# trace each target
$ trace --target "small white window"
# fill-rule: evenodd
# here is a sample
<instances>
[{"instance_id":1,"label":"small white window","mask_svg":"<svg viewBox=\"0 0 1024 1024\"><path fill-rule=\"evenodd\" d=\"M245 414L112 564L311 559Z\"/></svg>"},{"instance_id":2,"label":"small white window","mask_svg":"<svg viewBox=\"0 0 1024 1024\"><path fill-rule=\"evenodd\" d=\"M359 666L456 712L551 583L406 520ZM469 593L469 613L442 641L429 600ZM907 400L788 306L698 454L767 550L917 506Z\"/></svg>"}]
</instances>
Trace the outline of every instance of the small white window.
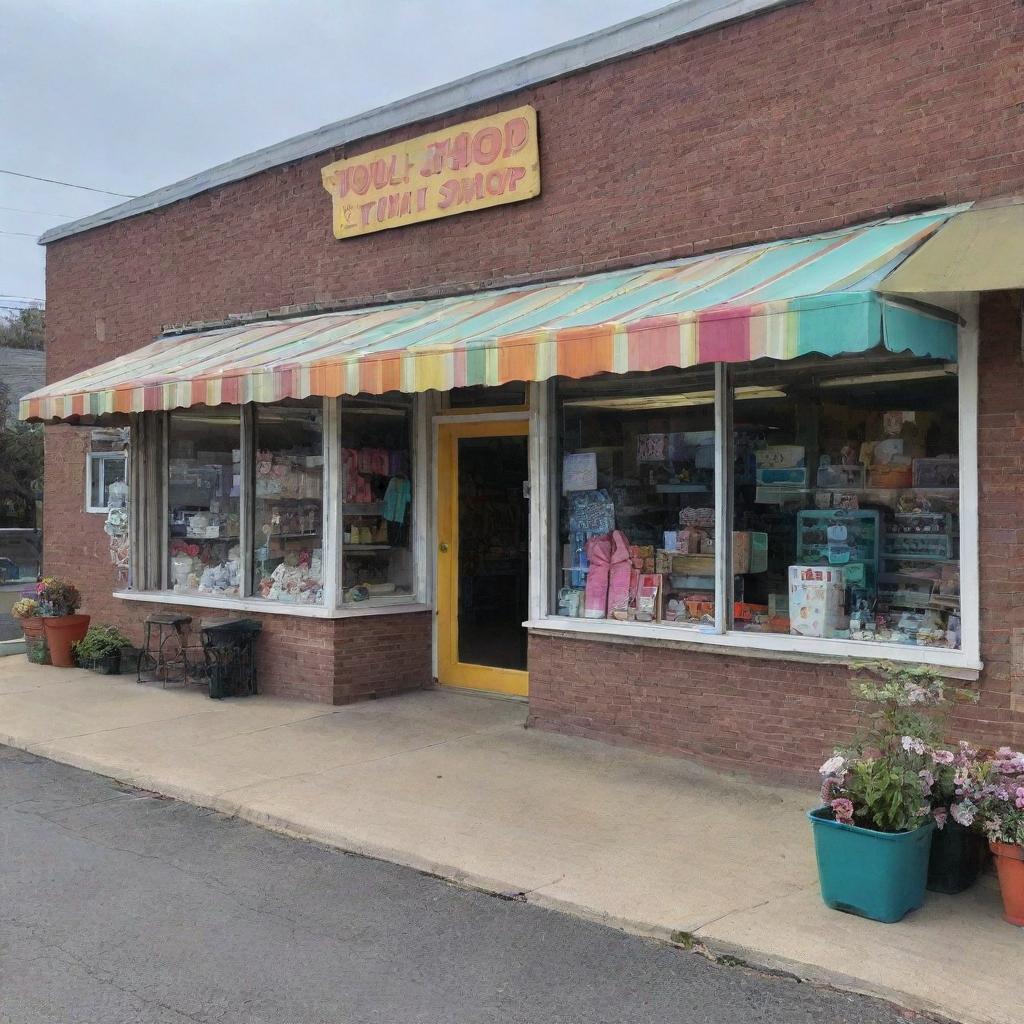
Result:
<instances>
[{"instance_id":1,"label":"small white window","mask_svg":"<svg viewBox=\"0 0 1024 1024\"><path fill-rule=\"evenodd\" d=\"M87 457L86 491L87 511L91 513L108 513L110 487L117 482L126 482L127 472L127 460L125 451L117 452L90 452Z\"/></svg>"}]
</instances>

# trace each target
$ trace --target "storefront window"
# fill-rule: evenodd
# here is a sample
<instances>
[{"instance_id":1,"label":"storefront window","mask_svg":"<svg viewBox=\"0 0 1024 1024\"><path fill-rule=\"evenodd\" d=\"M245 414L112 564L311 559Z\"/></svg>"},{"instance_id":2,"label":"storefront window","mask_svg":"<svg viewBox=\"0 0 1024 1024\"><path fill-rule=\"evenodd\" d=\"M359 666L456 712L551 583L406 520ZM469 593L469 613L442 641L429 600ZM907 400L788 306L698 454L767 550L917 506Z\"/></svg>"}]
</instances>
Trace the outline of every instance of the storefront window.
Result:
<instances>
[{"instance_id":1,"label":"storefront window","mask_svg":"<svg viewBox=\"0 0 1024 1024\"><path fill-rule=\"evenodd\" d=\"M342 579L343 601L346 606L407 600L413 592L412 526L413 506L411 451L411 400L406 396L386 396L380 399L343 399L341 409L342 479Z\"/></svg>"},{"instance_id":2,"label":"storefront window","mask_svg":"<svg viewBox=\"0 0 1024 1024\"><path fill-rule=\"evenodd\" d=\"M237 410L171 413L170 417L168 451L168 578L171 589L178 593L238 596L241 587L240 528L240 420Z\"/></svg>"},{"instance_id":3,"label":"storefront window","mask_svg":"<svg viewBox=\"0 0 1024 1024\"><path fill-rule=\"evenodd\" d=\"M317 401L315 407L255 406L255 434L253 595L272 601L306 605L322 604L324 599L323 514L323 452L322 403Z\"/></svg>"},{"instance_id":4,"label":"storefront window","mask_svg":"<svg viewBox=\"0 0 1024 1024\"><path fill-rule=\"evenodd\" d=\"M715 627L715 412L712 374L703 373L638 375L559 384L560 549L556 614L569 617L664 623L690 630Z\"/></svg>"},{"instance_id":5,"label":"storefront window","mask_svg":"<svg viewBox=\"0 0 1024 1024\"><path fill-rule=\"evenodd\" d=\"M768 632L944 648L961 647L959 527L958 388L955 366L928 361L859 359L801 364L767 363L739 368L733 373L738 395L746 382L771 383L775 396L734 403L734 630Z\"/></svg>"}]
</instances>

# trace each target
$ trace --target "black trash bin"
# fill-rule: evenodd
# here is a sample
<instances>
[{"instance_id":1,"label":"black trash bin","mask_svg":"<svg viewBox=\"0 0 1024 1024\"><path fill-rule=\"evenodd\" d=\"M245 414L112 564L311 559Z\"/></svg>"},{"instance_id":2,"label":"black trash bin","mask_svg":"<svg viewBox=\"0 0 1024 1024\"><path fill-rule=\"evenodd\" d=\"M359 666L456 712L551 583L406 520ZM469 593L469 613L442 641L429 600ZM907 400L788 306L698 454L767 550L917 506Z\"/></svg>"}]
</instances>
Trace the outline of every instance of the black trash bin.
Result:
<instances>
[{"instance_id":1,"label":"black trash bin","mask_svg":"<svg viewBox=\"0 0 1024 1024\"><path fill-rule=\"evenodd\" d=\"M261 622L249 619L237 619L205 626L201 630L202 645L207 674L209 679L209 694L211 698L220 699L225 697L253 695L257 693L257 678L255 652L255 641L261 630Z\"/></svg>"}]
</instances>

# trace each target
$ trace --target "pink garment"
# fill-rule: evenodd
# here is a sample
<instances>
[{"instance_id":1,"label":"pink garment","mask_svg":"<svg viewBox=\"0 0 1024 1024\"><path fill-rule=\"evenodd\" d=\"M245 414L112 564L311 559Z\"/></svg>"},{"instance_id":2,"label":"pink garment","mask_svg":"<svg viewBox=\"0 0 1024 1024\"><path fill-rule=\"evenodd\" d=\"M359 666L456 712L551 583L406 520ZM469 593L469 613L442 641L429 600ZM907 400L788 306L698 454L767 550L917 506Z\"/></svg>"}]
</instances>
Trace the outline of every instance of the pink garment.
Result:
<instances>
[{"instance_id":1,"label":"pink garment","mask_svg":"<svg viewBox=\"0 0 1024 1024\"><path fill-rule=\"evenodd\" d=\"M586 541L585 547L589 568L585 588L585 603L584 618L605 618L607 614L609 567L612 548L611 534L592 537Z\"/></svg>"},{"instance_id":2,"label":"pink garment","mask_svg":"<svg viewBox=\"0 0 1024 1024\"><path fill-rule=\"evenodd\" d=\"M622 612L624 617L629 604L630 574L632 569L630 547L627 539L621 531L616 530L611 535L611 549L608 585L607 607L609 615L615 612Z\"/></svg>"}]
</instances>

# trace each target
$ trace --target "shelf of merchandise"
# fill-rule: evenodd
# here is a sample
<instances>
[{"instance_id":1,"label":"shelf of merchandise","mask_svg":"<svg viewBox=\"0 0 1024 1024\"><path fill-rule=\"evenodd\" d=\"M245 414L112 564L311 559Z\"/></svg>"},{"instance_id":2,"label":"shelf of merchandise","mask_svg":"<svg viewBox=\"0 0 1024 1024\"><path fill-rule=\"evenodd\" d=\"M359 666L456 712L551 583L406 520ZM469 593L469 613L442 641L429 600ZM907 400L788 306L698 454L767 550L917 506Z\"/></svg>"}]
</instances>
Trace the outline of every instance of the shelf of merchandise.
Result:
<instances>
[{"instance_id":1,"label":"shelf of merchandise","mask_svg":"<svg viewBox=\"0 0 1024 1024\"><path fill-rule=\"evenodd\" d=\"M343 553L346 555L359 552L367 552L387 550L391 550L395 546L388 544L358 544L350 542L343 544Z\"/></svg>"},{"instance_id":2,"label":"shelf of merchandise","mask_svg":"<svg viewBox=\"0 0 1024 1024\"><path fill-rule=\"evenodd\" d=\"M946 564L955 564L959 562L959 558L945 558L933 556L925 554L894 554L883 552L881 558L888 561L907 562L929 562L937 565Z\"/></svg>"}]
</instances>

